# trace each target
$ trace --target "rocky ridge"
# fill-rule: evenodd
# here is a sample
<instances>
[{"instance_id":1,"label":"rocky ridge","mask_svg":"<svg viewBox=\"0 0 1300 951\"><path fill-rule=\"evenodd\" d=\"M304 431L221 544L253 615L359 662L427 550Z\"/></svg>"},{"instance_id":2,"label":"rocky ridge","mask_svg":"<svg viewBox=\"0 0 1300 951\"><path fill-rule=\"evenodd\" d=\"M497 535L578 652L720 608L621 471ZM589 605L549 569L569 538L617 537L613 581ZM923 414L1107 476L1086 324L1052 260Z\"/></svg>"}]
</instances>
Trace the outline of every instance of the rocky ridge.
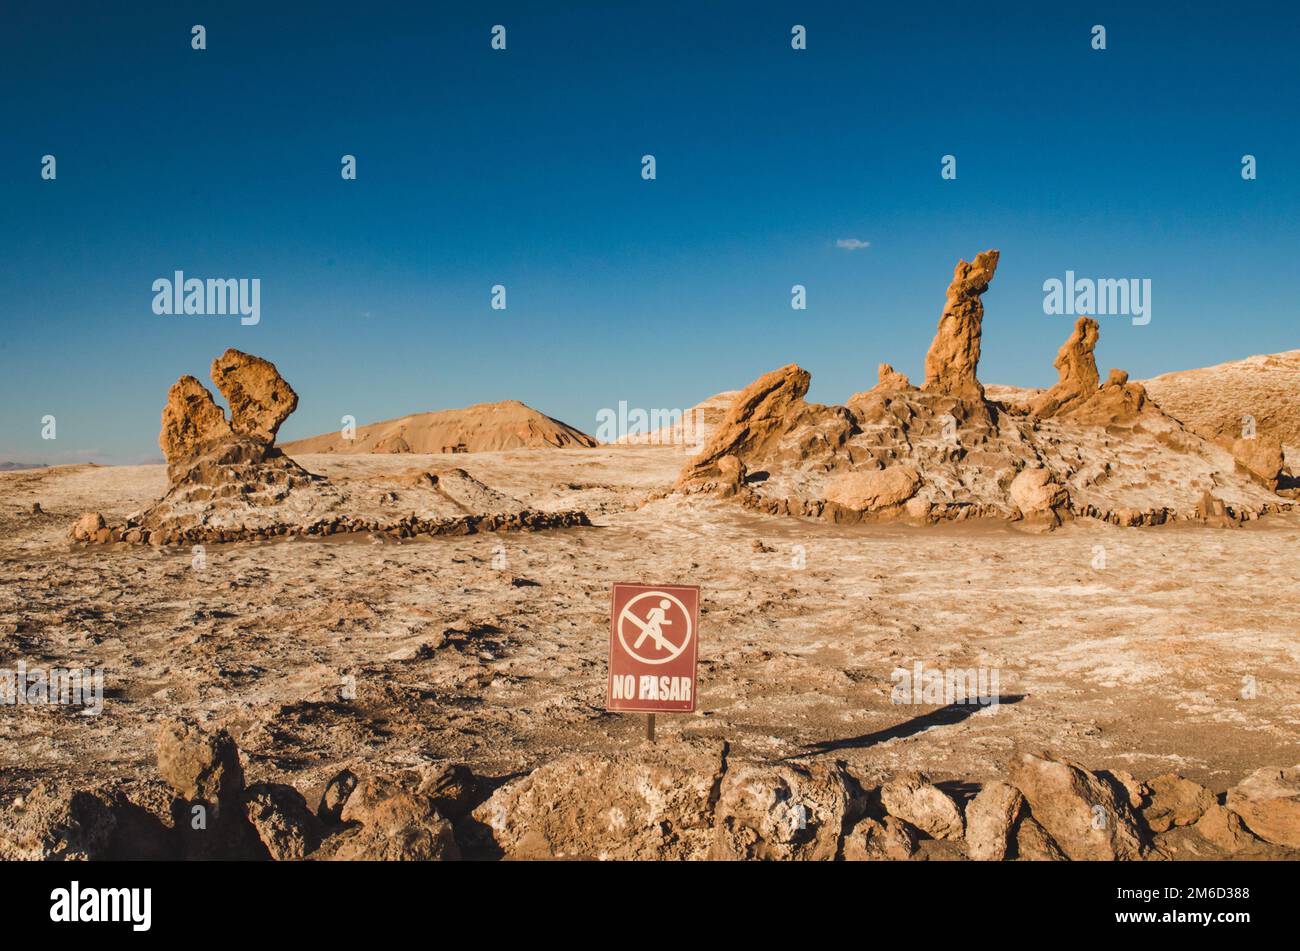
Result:
<instances>
[{"instance_id":1,"label":"rocky ridge","mask_svg":"<svg viewBox=\"0 0 1300 951\"><path fill-rule=\"evenodd\" d=\"M1006 763L1006 781L933 783L924 773L905 772L877 786L834 763L735 761L722 741L678 740L610 755L569 753L502 785L452 763L427 763L391 772L340 770L320 789L304 791L280 782L247 783L242 755L229 732L181 720L163 724L157 735L157 779L70 792L39 785L0 813L0 858L10 860L180 859L359 860L552 859L981 860L1142 860L1196 857L1295 858L1300 846L1300 768L1261 768L1221 797L1172 772L1143 782L1124 772L1095 771L1049 754L1019 753Z\"/></svg>"},{"instance_id":2,"label":"rocky ridge","mask_svg":"<svg viewBox=\"0 0 1300 951\"><path fill-rule=\"evenodd\" d=\"M990 250L958 264L926 363L926 382L919 388L884 363L877 384L837 407L806 403L810 374L793 364L763 375L741 391L701 452L682 469L673 490L733 497L757 511L847 522L899 518L921 523L979 518L1025 521L1050 527L1068 518L1095 518L1121 525L1151 525L1180 520L1232 524L1290 508L1292 502L1274 493L1283 474L1281 455L1258 445L1233 450L1203 438L1163 411L1123 370L1111 370L1104 383L1096 366L1097 322L1082 317L1057 354L1058 384L1015 405L988 399L976 375L984 310L981 298L996 271L999 253ZM1250 449L1250 466L1239 460Z\"/></svg>"}]
</instances>

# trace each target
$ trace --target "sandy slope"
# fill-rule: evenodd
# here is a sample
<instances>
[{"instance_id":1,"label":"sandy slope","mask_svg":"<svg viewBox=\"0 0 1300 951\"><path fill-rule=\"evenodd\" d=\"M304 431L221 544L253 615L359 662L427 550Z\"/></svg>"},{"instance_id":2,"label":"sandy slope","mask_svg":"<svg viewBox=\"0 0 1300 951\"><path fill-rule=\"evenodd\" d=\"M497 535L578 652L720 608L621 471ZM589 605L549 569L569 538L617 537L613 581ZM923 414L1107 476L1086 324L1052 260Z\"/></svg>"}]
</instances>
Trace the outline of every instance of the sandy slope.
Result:
<instances>
[{"instance_id":1,"label":"sandy slope","mask_svg":"<svg viewBox=\"0 0 1300 951\"><path fill-rule=\"evenodd\" d=\"M1166 411L1206 437L1234 439L1242 435L1243 415L1253 415L1258 432L1275 435L1289 447L1300 449L1300 362L1300 349L1278 353L1252 356L1245 359L1197 369L1168 373L1143 381L1149 393Z\"/></svg>"}]
</instances>

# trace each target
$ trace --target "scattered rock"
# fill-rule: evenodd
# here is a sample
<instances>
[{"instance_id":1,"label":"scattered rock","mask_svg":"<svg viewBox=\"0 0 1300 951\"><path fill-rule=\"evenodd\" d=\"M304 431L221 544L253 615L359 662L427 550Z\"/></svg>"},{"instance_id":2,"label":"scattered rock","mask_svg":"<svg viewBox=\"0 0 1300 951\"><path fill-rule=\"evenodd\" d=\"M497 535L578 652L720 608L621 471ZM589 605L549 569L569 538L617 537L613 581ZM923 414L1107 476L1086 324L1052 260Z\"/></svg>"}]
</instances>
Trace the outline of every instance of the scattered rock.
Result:
<instances>
[{"instance_id":1,"label":"scattered rock","mask_svg":"<svg viewBox=\"0 0 1300 951\"><path fill-rule=\"evenodd\" d=\"M1233 853L1258 846L1260 841L1247 830L1239 816L1223 805L1216 803L1207 808L1194 827L1206 840L1226 852Z\"/></svg>"},{"instance_id":2,"label":"scattered rock","mask_svg":"<svg viewBox=\"0 0 1300 951\"><path fill-rule=\"evenodd\" d=\"M570 754L537 768L527 776L503 786L471 813L489 839L487 845L509 858L705 859L711 847L713 805L723 776L726 748L722 743L662 742L617 755Z\"/></svg>"},{"instance_id":3,"label":"scattered rock","mask_svg":"<svg viewBox=\"0 0 1300 951\"><path fill-rule=\"evenodd\" d=\"M92 860L107 859L117 820L113 806L97 793L80 791L68 795L58 793L40 784L0 818L0 861L26 860L31 861Z\"/></svg>"},{"instance_id":4,"label":"scattered rock","mask_svg":"<svg viewBox=\"0 0 1300 951\"><path fill-rule=\"evenodd\" d=\"M837 767L820 764L783 766L745 765L729 768L723 778L714 816L714 837L710 857L715 859L810 860L831 860L837 856L850 797L845 781Z\"/></svg>"},{"instance_id":5,"label":"scattered rock","mask_svg":"<svg viewBox=\"0 0 1300 951\"><path fill-rule=\"evenodd\" d=\"M358 780L356 775L348 769L343 769L327 782L318 805L317 814L321 821L331 824L336 824L342 821L341 813L348 799L357 786Z\"/></svg>"},{"instance_id":6,"label":"scattered rock","mask_svg":"<svg viewBox=\"0 0 1300 951\"><path fill-rule=\"evenodd\" d=\"M716 465L719 483L724 486L731 489L739 487L743 482L746 476L746 467L737 456L730 454L719 457Z\"/></svg>"},{"instance_id":7,"label":"scattered rock","mask_svg":"<svg viewBox=\"0 0 1300 951\"><path fill-rule=\"evenodd\" d=\"M371 776L362 781L347 799L341 811L341 821L359 826L333 838L330 857L340 860L363 861L411 861L456 860L462 857L451 824L439 810L437 797L429 792L412 787L408 777Z\"/></svg>"},{"instance_id":8,"label":"scattered rock","mask_svg":"<svg viewBox=\"0 0 1300 951\"><path fill-rule=\"evenodd\" d=\"M1119 795L1122 791L1121 798L1125 799L1133 810L1141 810L1149 798L1149 791L1146 785L1140 781L1130 773L1124 770L1098 770L1094 773L1100 778L1110 783Z\"/></svg>"},{"instance_id":9,"label":"scattered rock","mask_svg":"<svg viewBox=\"0 0 1300 951\"><path fill-rule=\"evenodd\" d=\"M956 803L944 792L930 783L923 773L909 772L898 776L881 788L881 802L888 813L905 821L935 839L960 839L965 832L962 814Z\"/></svg>"},{"instance_id":10,"label":"scattered rock","mask_svg":"<svg viewBox=\"0 0 1300 951\"><path fill-rule=\"evenodd\" d=\"M1232 444L1232 454L1237 462L1261 482L1270 488L1275 488L1285 468L1284 451L1281 441L1274 437L1262 434L1258 434L1252 437L1236 439Z\"/></svg>"},{"instance_id":11,"label":"scattered rock","mask_svg":"<svg viewBox=\"0 0 1300 951\"><path fill-rule=\"evenodd\" d=\"M1227 793L1226 806L1240 816L1248 829L1256 836L1267 842L1292 848L1300 848L1300 765L1289 768L1269 767L1258 769Z\"/></svg>"},{"instance_id":12,"label":"scattered rock","mask_svg":"<svg viewBox=\"0 0 1300 951\"><path fill-rule=\"evenodd\" d=\"M318 846L320 839L319 825L302 795L291 786L273 783L260 783L247 787L244 797L246 815L272 859L276 861L301 860Z\"/></svg>"},{"instance_id":13,"label":"scattered rock","mask_svg":"<svg viewBox=\"0 0 1300 951\"><path fill-rule=\"evenodd\" d=\"M437 764L413 771L418 780L418 793L431 797L441 813L453 821L457 821L467 815L480 798L479 783L469 768L461 764Z\"/></svg>"},{"instance_id":14,"label":"scattered rock","mask_svg":"<svg viewBox=\"0 0 1300 951\"><path fill-rule=\"evenodd\" d=\"M204 732L192 721L181 719L164 724L157 734L157 765L160 776L185 800L221 805L238 802L244 787L244 776L238 748L228 732L223 729L212 733Z\"/></svg>"},{"instance_id":15,"label":"scattered rock","mask_svg":"<svg viewBox=\"0 0 1300 951\"><path fill-rule=\"evenodd\" d=\"M908 860L916 851L916 833L907 823L893 816L885 816L881 821L867 817L860 820L844 838L842 850L843 860L850 861Z\"/></svg>"},{"instance_id":16,"label":"scattered rock","mask_svg":"<svg viewBox=\"0 0 1300 951\"><path fill-rule=\"evenodd\" d=\"M972 859L984 861L999 861L1006 858L1011 846L1015 824L1023 808L1024 800L1019 790L1005 783L995 781L986 784L967 806L965 814L967 852Z\"/></svg>"},{"instance_id":17,"label":"scattered rock","mask_svg":"<svg viewBox=\"0 0 1300 951\"><path fill-rule=\"evenodd\" d=\"M1175 826L1193 825L1212 806L1216 804L1214 796L1201 785L1169 772L1149 781L1150 801L1142 813L1150 829L1154 832L1164 832Z\"/></svg>"},{"instance_id":18,"label":"scattered rock","mask_svg":"<svg viewBox=\"0 0 1300 951\"><path fill-rule=\"evenodd\" d=\"M1111 784L1069 760L1025 754L1011 763L1009 780L1023 793L1033 816L1071 860L1134 860L1142 857L1142 845L1133 813L1126 799L1119 798Z\"/></svg>"},{"instance_id":19,"label":"scattered rock","mask_svg":"<svg viewBox=\"0 0 1300 951\"><path fill-rule=\"evenodd\" d=\"M1032 816L1024 815L1016 830L1016 850L1018 859L1030 861L1068 861L1067 857L1047 831Z\"/></svg>"},{"instance_id":20,"label":"scattered rock","mask_svg":"<svg viewBox=\"0 0 1300 951\"><path fill-rule=\"evenodd\" d=\"M1018 473L1012 481L1009 490L1009 496L1013 504L1025 517L1051 515L1058 508L1068 503L1069 497L1067 490L1055 482L1052 472L1045 468L1026 468Z\"/></svg>"},{"instance_id":21,"label":"scattered rock","mask_svg":"<svg viewBox=\"0 0 1300 951\"><path fill-rule=\"evenodd\" d=\"M915 470L907 466L891 466L882 470L865 470L846 473L833 479L828 485L826 491L826 500L856 511L875 511L901 504L913 496L921 484L921 478Z\"/></svg>"},{"instance_id":22,"label":"scattered rock","mask_svg":"<svg viewBox=\"0 0 1300 951\"><path fill-rule=\"evenodd\" d=\"M70 537L76 541L95 541L99 532L105 528L105 521L101 513L95 512L88 512L81 515L70 530Z\"/></svg>"}]
</instances>

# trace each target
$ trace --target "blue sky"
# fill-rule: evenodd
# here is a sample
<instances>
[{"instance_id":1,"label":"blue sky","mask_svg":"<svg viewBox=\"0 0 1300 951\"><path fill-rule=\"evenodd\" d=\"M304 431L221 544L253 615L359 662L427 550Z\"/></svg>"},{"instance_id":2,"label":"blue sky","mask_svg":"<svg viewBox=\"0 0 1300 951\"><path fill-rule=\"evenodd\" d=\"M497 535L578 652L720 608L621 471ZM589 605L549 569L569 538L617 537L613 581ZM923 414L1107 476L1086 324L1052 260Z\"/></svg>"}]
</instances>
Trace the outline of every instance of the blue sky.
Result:
<instances>
[{"instance_id":1,"label":"blue sky","mask_svg":"<svg viewBox=\"0 0 1300 951\"><path fill-rule=\"evenodd\" d=\"M590 432L603 406L684 407L792 361L813 372L811 399L835 403L872 384L880 360L919 378L955 261L996 246L1003 260L986 302L982 380L1044 386L1073 318L1043 314L1043 281L1072 269L1081 276L1152 280L1152 323L1103 318L1098 362L1142 376L1300 346L1295 290L1300 230L1299 12L1281 3L1232 8L1191 3L913 4L719 2L674 3L43 3L9 0L0 14L3 136L0 140L0 459L133 461L153 458L166 388L231 346L271 358L301 396L281 439L336 429L344 413L365 421L513 397ZM151 283L179 268L189 276L261 278L261 323L153 314ZM358 180L340 179L342 154L358 156ZM507 286L508 310L489 309L490 287ZM808 310L790 309L790 286L808 287ZM790 27L807 26L808 50L791 50ZM1258 157L1258 181L1240 178L1244 153ZM57 180L40 179L41 155L57 156ZM490 50L490 28L507 26L507 50ZM642 154L656 155L658 179L641 180ZM57 416L58 440L41 441L43 415ZM194 23L207 26L207 50L189 48ZM957 156L957 180L939 177L942 155ZM1090 28L1106 25L1107 50L1092 50Z\"/></svg>"}]
</instances>

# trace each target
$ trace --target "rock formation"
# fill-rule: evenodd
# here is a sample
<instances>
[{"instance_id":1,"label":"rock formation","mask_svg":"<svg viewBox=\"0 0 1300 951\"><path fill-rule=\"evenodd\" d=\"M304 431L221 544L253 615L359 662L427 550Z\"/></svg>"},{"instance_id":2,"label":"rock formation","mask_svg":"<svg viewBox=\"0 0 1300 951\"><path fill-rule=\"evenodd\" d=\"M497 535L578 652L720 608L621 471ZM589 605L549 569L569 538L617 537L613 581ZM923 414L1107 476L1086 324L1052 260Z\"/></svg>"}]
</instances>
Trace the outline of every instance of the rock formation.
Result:
<instances>
[{"instance_id":1,"label":"rock formation","mask_svg":"<svg viewBox=\"0 0 1300 951\"><path fill-rule=\"evenodd\" d=\"M806 403L804 399L810 380L810 374L792 363L758 378L740 393L695 460L687 465L678 479L678 487L702 483L734 492L748 472L744 459L763 458L773 455L796 459L806 448L800 443L787 448L782 445L785 435L806 425L816 426L818 433L814 438L842 443L852 429L852 417L842 408L828 408Z\"/></svg>"},{"instance_id":2,"label":"rock formation","mask_svg":"<svg viewBox=\"0 0 1300 951\"><path fill-rule=\"evenodd\" d=\"M297 404L297 396L271 362L230 348L212 363L212 379L231 406L229 421L210 393L195 377L183 376L171 387L163 413L159 441L168 465L169 480L174 486L181 484L214 486L239 481L256 484L267 480L255 468L266 462L279 472L269 480L304 485L311 477L273 447L276 430Z\"/></svg>"},{"instance_id":3,"label":"rock formation","mask_svg":"<svg viewBox=\"0 0 1300 951\"><path fill-rule=\"evenodd\" d=\"M159 438L159 444L169 465L177 465L198 455L203 446L232 436L232 431L221 408L216 405L210 392L194 376L184 375L169 390L162 416L162 427Z\"/></svg>"},{"instance_id":4,"label":"rock formation","mask_svg":"<svg viewBox=\"0 0 1300 951\"><path fill-rule=\"evenodd\" d=\"M901 861L910 859L917 851L917 831L903 820L888 815L879 820L871 817L864 817L845 835L841 855L845 861Z\"/></svg>"},{"instance_id":5,"label":"rock formation","mask_svg":"<svg viewBox=\"0 0 1300 951\"><path fill-rule=\"evenodd\" d=\"M1047 417L1091 397L1099 387L1100 380L1095 360L1094 351L1098 340L1099 330L1097 322L1091 318L1081 317L1076 322L1073 332L1060 349L1053 365L1059 371L1059 381L1037 400L1032 407L1033 415Z\"/></svg>"},{"instance_id":6,"label":"rock formation","mask_svg":"<svg viewBox=\"0 0 1300 951\"><path fill-rule=\"evenodd\" d=\"M1032 399L988 401L976 376L983 316L981 296L997 268L998 252L988 251L957 265L937 334L926 359L926 385L917 389L887 364L880 364L876 386L850 397L843 407L806 403L810 374L793 364L765 374L741 391L703 449L679 474L674 492L726 495L757 511L843 522L892 518L921 522L990 518L1022 521L1028 527L1051 528L1070 517L1099 518L1120 525L1152 525L1183 519L1232 524L1291 507L1275 490L1280 474L1279 451L1267 440L1236 448L1241 471L1228 452L1190 432L1148 399L1144 387L1116 369L1101 383L1095 361L1098 324L1082 317L1056 356L1059 383ZM1151 480L1152 470L1167 473L1167 478Z\"/></svg>"},{"instance_id":7,"label":"rock formation","mask_svg":"<svg viewBox=\"0 0 1300 951\"><path fill-rule=\"evenodd\" d=\"M976 374L980 353L981 333L984 310L981 296L988 288L998 264L999 251L992 250L979 253L972 262L959 261L947 291L946 301L936 335L926 356L924 390L982 404L985 394Z\"/></svg>"},{"instance_id":8,"label":"rock formation","mask_svg":"<svg viewBox=\"0 0 1300 951\"><path fill-rule=\"evenodd\" d=\"M230 427L236 432L272 445L280 425L297 408L298 396L269 361L229 348L212 363L211 377L227 401L231 412Z\"/></svg>"},{"instance_id":9,"label":"rock formation","mask_svg":"<svg viewBox=\"0 0 1300 951\"><path fill-rule=\"evenodd\" d=\"M534 511L454 467L418 471L390 492L376 492L370 483L340 484L308 472L273 444L277 430L297 404L297 395L269 361L230 349L214 361L211 376L232 407L229 421L208 390L192 377L182 377L171 389L163 412L160 444L166 456L170 487L161 499L118 525L107 525L99 513L87 513L72 526L69 537L80 543L126 543L162 546L266 540L282 536L320 536L364 532L394 540L425 534L468 534L483 531L537 530L591 524L587 515L579 510Z\"/></svg>"},{"instance_id":10,"label":"rock formation","mask_svg":"<svg viewBox=\"0 0 1300 951\"><path fill-rule=\"evenodd\" d=\"M911 388L911 383L906 375L897 371L888 363L880 363L878 367L878 381L873 390L878 391L904 389Z\"/></svg>"},{"instance_id":11,"label":"rock formation","mask_svg":"<svg viewBox=\"0 0 1300 951\"><path fill-rule=\"evenodd\" d=\"M1139 383L1129 383L1127 371L1112 368L1106 382L1090 396L1057 414L1083 426L1102 427L1133 423L1149 405L1144 387Z\"/></svg>"},{"instance_id":12,"label":"rock formation","mask_svg":"<svg viewBox=\"0 0 1300 951\"><path fill-rule=\"evenodd\" d=\"M1098 323L1091 318L1079 317L1073 331L1059 351L1054 364L1060 377L1055 385L1032 401L1029 409L1030 415L1041 418L1062 417L1090 426L1105 426L1133 422L1149 403L1142 384L1129 383L1127 372L1112 368L1105 384L1101 386L1094 353L1099 333Z\"/></svg>"}]
</instances>

